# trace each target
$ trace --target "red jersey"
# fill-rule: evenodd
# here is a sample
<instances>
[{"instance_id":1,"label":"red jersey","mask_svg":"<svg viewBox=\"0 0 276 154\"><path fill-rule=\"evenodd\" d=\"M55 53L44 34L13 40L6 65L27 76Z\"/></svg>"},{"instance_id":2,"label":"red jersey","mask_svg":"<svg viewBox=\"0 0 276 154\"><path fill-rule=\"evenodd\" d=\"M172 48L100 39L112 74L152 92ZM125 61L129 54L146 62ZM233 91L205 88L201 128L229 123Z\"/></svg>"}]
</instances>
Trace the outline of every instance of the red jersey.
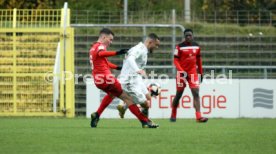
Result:
<instances>
[{"instance_id":1,"label":"red jersey","mask_svg":"<svg viewBox=\"0 0 276 154\"><path fill-rule=\"evenodd\" d=\"M111 74L110 68L108 64L108 61L106 57L101 57L97 54L101 51L106 51L106 46L103 44L99 42L95 42L97 43L94 43L90 50L90 62L93 76L95 76L97 74L103 74L108 75L106 74Z\"/></svg>"},{"instance_id":2,"label":"red jersey","mask_svg":"<svg viewBox=\"0 0 276 154\"><path fill-rule=\"evenodd\" d=\"M202 74L201 57L200 53L200 49L199 45L195 42L189 43L184 41L184 42L181 43L177 45L174 54L175 60L179 63L180 67L176 65L178 71L185 71L189 74L193 74L197 73L197 68L199 69L199 73Z\"/></svg>"}]
</instances>

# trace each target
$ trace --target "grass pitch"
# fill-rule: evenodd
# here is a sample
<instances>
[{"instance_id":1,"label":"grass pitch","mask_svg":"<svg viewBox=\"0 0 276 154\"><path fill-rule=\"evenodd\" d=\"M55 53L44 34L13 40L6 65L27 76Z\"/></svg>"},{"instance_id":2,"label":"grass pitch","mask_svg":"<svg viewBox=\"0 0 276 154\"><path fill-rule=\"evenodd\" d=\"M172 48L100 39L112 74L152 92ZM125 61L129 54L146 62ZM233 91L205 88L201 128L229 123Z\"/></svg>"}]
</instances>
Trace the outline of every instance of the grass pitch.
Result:
<instances>
[{"instance_id":1,"label":"grass pitch","mask_svg":"<svg viewBox=\"0 0 276 154\"><path fill-rule=\"evenodd\" d=\"M97 128L90 128L89 124L91 120L84 118L67 119L63 118L26 118L2 117L0 120L0 153L6 154L19 153L33 154L44 153L67 153L112 154L182 154L186 153L189 154L194 153L203 154L207 153L214 154L214 153L231 154L276 153L276 119L210 119L208 123L204 124L197 123L192 119L178 119L176 123L172 123L165 119L156 119L155 122L160 124L160 128L156 129L142 129L140 124L137 120L123 119L101 119Z\"/></svg>"}]
</instances>

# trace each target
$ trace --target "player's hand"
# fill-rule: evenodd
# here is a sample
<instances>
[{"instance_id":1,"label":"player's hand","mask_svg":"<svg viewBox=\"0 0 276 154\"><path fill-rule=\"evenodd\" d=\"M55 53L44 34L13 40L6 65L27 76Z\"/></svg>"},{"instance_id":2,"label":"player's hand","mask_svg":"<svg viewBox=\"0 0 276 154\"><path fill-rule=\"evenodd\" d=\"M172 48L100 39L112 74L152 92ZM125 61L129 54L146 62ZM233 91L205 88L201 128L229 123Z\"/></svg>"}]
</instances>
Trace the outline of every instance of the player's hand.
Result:
<instances>
[{"instance_id":1,"label":"player's hand","mask_svg":"<svg viewBox=\"0 0 276 154\"><path fill-rule=\"evenodd\" d=\"M201 84L203 81L203 74L199 74L199 79Z\"/></svg>"},{"instance_id":2,"label":"player's hand","mask_svg":"<svg viewBox=\"0 0 276 154\"><path fill-rule=\"evenodd\" d=\"M122 66L117 66L116 70L122 70Z\"/></svg>"},{"instance_id":3,"label":"player's hand","mask_svg":"<svg viewBox=\"0 0 276 154\"><path fill-rule=\"evenodd\" d=\"M137 73L143 76L146 76L146 72L144 70L140 70L138 71L137 72Z\"/></svg>"},{"instance_id":4,"label":"player's hand","mask_svg":"<svg viewBox=\"0 0 276 154\"><path fill-rule=\"evenodd\" d=\"M117 51L116 54L117 55L119 55L126 54L129 49L121 49Z\"/></svg>"}]
</instances>

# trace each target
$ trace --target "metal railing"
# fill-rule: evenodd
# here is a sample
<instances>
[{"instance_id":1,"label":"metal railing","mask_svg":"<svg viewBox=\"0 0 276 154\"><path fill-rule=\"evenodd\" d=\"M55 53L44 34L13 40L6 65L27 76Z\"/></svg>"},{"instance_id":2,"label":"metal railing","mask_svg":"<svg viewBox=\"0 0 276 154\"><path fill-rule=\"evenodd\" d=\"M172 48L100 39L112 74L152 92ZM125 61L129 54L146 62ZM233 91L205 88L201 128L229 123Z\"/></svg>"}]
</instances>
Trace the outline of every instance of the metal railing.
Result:
<instances>
[{"instance_id":1,"label":"metal railing","mask_svg":"<svg viewBox=\"0 0 276 154\"><path fill-rule=\"evenodd\" d=\"M269 11L259 10L255 11L247 10L237 10L233 11L228 11L222 12L218 11L206 12L191 12L191 22L196 22L219 23L228 24L249 25L257 25L261 26L266 25L276 25L276 11ZM95 11L91 10L72 10L72 23L94 23L98 24L102 23L109 24L115 23L119 24L119 23L123 24L125 19L124 18L124 11L111 11L99 10ZM168 10L166 11L128 11L128 17L127 19L129 24L144 23L146 24L151 23L171 23L172 15L172 11ZM185 20L184 11L177 11L176 14L176 23L183 23Z\"/></svg>"},{"instance_id":2,"label":"metal railing","mask_svg":"<svg viewBox=\"0 0 276 154\"><path fill-rule=\"evenodd\" d=\"M231 24L246 25L260 25L258 26L265 25L276 25L276 18L275 20L276 15L276 11L270 11L258 10L254 11L250 10L236 10L234 11L227 11L223 12L217 11L207 12L203 12L195 14L195 12L193 12L193 21L198 21L202 22L215 23Z\"/></svg>"}]
</instances>

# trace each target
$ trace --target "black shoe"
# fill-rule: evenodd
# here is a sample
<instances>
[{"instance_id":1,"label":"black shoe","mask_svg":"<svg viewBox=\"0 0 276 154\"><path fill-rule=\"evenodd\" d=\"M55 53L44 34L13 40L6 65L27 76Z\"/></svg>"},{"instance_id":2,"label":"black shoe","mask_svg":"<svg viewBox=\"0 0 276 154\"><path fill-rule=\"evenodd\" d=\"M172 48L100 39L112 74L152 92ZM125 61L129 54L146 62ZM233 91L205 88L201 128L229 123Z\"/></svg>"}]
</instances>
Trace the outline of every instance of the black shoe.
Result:
<instances>
[{"instance_id":1,"label":"black shoe","mask_svg":"<svg viewBox=\"0 0 276 154\"><path fill-rule=\"evenodd\" d=\"M198 119L196 119L196 122L201 123L206 123L208 120L208 118L202 117Z\"/></svg>"},{"instance_id":2,"label":"black shoe","mask_svg":"<svg viewBox=\"0 0 276 154\"><path fill-rule=\"evenodd\" d=\"M97 127L97 124L99 120L99 116L97 112L95 112L91 114L91 121L90 126L93 128Z\"/></svg>"},{"instance_id":3,"label":"black shoe","mask_svg":"<svg viewBox=\"0 0 276 154\"><path fill-rule=\"evenodd\" d=\"M170 118L170 122L176 122L176 118Z\"/></svg>"},{"instance_id":4,"label":"black shoe","mask_svg":"<svg viewBox=\"0 0 276 154\"><path fill-rule=\"evenodd\" d=\"M147 122L142 122L142 128L158 128L159 126L159 125L154 123L151 121Z\"/></svg>"}]
</instances>

